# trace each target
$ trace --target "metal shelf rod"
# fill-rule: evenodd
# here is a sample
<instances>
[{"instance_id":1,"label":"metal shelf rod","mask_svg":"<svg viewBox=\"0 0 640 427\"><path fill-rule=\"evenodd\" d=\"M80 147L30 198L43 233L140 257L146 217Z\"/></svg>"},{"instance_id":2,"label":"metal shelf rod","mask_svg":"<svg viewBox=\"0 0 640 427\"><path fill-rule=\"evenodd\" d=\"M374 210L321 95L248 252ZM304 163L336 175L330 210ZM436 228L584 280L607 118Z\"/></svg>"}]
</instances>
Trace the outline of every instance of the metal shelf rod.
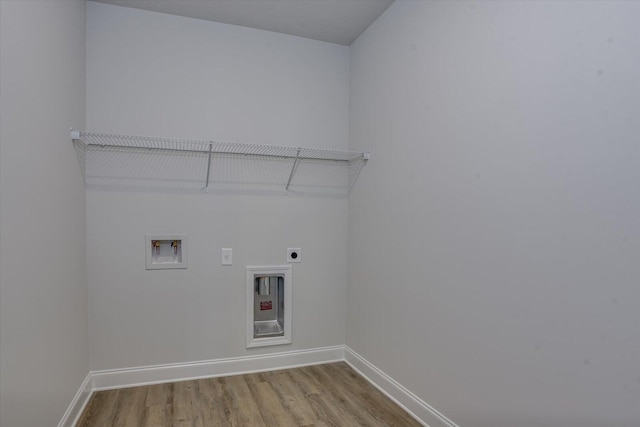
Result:
<instances>
[{"instance_id":1,"label":"metal shelf rod","mask_svg":"<svg viewBox=\"0 0 640 427\"><path fill-rule=\"evenodd\" d=\"M90 148L111 148L133 150L159 151L163 151L185 153L208 154L210 150L196 150L173 148L145 147L143 146L131 146L111 144L85 143L86 146Z\"/></svg>"},{"instance_id":2,"label":"metal shelf rod","mask_svg":"<svg viewBox=\"0 0 640 427\"><path fill-rule=\"evenodd\" d=\"M179 144L195 144L202 145L202 149L175 148L167 147L146 146L138 142L139 137L131 137L119 135L97 134L71 130L71 136L72 140L80 140L88 147L98 147L137 150L164 151L188 153L241 155L279 158L286 159L293 158L297 160L311 160L342 161L347 162L355 160L369 160L369 153L343 151L308 148L299 148L248 144L234 143L218 143L210 141L174 140L163 138L157 138L157 142ZM111 138L134 140L138 145L130 145L85 141L83 136L107 139ZM277 150L296 150L296 155L276 154L265 152L250 152L249 149L266 150L270 149ZM224 149L216 149L216 145L222 145ZM143 137L150 142L154 140L149 137ZM305 155L305 150L309 153L315 153L315 155ZM206 145L209 145L209 150L205 149ZM233 149L234 145L241 148ZM343 155L343 158L336 158Z\"/></svg>"},{"instance_id":3,"label":"metal shelf rod","mask_svg":"<svg viewBox=\"0 0 640 427\"><path fill-rule=\"evenodd\" d=\"M70 134L79 159L85 184L113 186L115 180L122 180L117 185L136 187L141 180L153 188L178 188L182 181L189 182L188 187L194 186L207 193L211 189L243 188L269 191L273 189L309 193L348 194L360 171L369 158L369 152L359 152L314 148L222 142L204 140L135 136L78 131L71 129ZM200 187L197 182L201 183L204 174L204 186ZM203 163L206 158L207 163L205 172Z\"/></svg>"},{"instance_id":4,"label":"metal shelf rod","mask_svg":"<svg viewBox=\"0 0 640 427\"><path fill-rule=\"evenodd\" d=\"M313 160L338 161L348 162L352 160L346 159L326 158L290 155L282 155L263 153L249 153L237 151L216 151L215 149L209 150L196 150L172 148L151 147L118 145L113 144L85 143L86 146L92 148L111 148L133 150L141 150L161 152L177 152L181 153L212 154L218 154L237 155L263 157L268 157L284 159Z\"/></svg>"}]
</instances>

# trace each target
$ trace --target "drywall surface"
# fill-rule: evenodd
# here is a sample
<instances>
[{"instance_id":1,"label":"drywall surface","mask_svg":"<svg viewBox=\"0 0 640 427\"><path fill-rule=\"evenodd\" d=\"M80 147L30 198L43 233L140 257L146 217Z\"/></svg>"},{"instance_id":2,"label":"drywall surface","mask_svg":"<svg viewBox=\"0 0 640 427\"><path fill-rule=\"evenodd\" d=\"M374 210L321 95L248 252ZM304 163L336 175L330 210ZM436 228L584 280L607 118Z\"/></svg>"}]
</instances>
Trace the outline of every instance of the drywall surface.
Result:
<instances>
[{"instance_id":1,"label":"drywall surface","mask_svg":"<svg viewBox=\"0 0 640 427\"><path fill-rule=\"evenodd\" d=\"M397 1L351 47L350 149L371 148L372 157L352 191L349 205L347 345L461 426L486 427L540 426L587 427L640 425L640 144L640 55L640 4L633 2L441 2Z\"/></svg>"},{"instance_id":2,"label":"drywall surface","mask_svg":"<svg viewBox=\"0 0 640 427\"><path fill-rule=\"evenodd\" d=\"M89 189L87 193L87 241L91 366L93 370L195 361L343 344L345 319L347 199L236 193L228 194L130 191ZM148 135L340 149L348 147L348 47L229 25L89 2L87 6L87 130L139 135ZM303 261L293 266L293 344L249 350L245 349L245 266L286 264L286 247L302 247ZM188 234L188 268L184 270L145 270L145 234ZM233 266L221 266L221 248L233 248Z\"/></svg>"},{"instance_id":3,"label":"drywall surface","mask_svg":"<svg viewBox=\"0 0 640 427\"><path fill-rule=\"evenodd\" d=\"M0 393L0 425L10 427L52 426L57 425L88 372L87 298L85 256L85 193L79 166L68 134L69 126L84 127L85 75L84 45L85 27L85 6L83 1L4 1L0 1L0 112L2 123L0 134L0 282Z\"/></svg>"}]
</instances>

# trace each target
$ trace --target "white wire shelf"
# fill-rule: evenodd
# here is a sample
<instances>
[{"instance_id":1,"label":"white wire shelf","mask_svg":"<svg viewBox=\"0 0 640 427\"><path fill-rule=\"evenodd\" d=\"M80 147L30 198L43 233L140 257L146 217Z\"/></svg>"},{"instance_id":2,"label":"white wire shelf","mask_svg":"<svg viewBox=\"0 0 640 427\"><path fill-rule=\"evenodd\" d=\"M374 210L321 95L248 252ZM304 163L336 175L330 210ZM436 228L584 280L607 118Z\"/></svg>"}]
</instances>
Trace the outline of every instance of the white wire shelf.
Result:
<instances>
[{"instance_id":1,"label":"white wire shelf","mask_svg":"<svg viewBox=\"0 0 640 427\"><path fill-rule=\"evenodd\" d=\"M132 136L71 130L71 136L78 155L86 185L90 187L180 190L196 190L292 192L318 194L348 194L365 162L369 157L369 153L296 147L278 146L141 136Z\"/></svg>"}]
</instances>

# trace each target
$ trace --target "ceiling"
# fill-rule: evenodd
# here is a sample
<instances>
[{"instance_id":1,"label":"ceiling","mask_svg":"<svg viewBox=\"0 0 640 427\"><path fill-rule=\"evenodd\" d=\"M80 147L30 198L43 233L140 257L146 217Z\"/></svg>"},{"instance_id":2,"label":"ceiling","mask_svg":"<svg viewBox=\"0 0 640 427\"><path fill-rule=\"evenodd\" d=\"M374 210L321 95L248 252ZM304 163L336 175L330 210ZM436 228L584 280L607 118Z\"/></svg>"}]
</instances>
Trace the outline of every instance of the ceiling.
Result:
<instances>
[{"instance_id":1,"label":"ceiling","mask_svg":"<svg viewBox=\"0 0 640 427\"><path fill-rule=\"evenodd\" d=\"M99 2L218 22L271 31L349 46L361 34L392 4L394 0L91 0Z\"/></svg>"}]
</instances>

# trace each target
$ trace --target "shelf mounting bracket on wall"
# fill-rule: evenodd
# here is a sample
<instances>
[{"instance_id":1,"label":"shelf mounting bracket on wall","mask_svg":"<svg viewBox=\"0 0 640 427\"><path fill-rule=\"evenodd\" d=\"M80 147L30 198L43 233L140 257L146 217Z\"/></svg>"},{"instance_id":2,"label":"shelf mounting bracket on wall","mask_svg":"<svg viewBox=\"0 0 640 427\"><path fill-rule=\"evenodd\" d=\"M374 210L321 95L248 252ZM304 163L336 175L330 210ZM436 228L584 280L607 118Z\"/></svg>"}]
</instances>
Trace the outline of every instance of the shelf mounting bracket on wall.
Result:
<instances>
[{"instance_id":1,"label":"shelf mounting bracket on wall","mask_svg":"<svg viewBox=\"0 0 640 427\"><path fill-rule=\"evenodd\" d=\"M202 191L208 192L209 187L209 183L211 164L211 158L213 146L213 142L209 143L209 151L208 155L207 168L205 186Z\"/></svg>"},{"instance_id":2,"label":"shelf mounting bracket on wall","mask_svg":"<svg viewBox=\"0 0 640 427\"><path fill-rule=\"evenodd\" d=\"M300 147L297 151L295 160L292 167L285 189L287 192L289 189L289 187L294 174L298 164L300 157Z\"/></svg>"}]
</instances>

